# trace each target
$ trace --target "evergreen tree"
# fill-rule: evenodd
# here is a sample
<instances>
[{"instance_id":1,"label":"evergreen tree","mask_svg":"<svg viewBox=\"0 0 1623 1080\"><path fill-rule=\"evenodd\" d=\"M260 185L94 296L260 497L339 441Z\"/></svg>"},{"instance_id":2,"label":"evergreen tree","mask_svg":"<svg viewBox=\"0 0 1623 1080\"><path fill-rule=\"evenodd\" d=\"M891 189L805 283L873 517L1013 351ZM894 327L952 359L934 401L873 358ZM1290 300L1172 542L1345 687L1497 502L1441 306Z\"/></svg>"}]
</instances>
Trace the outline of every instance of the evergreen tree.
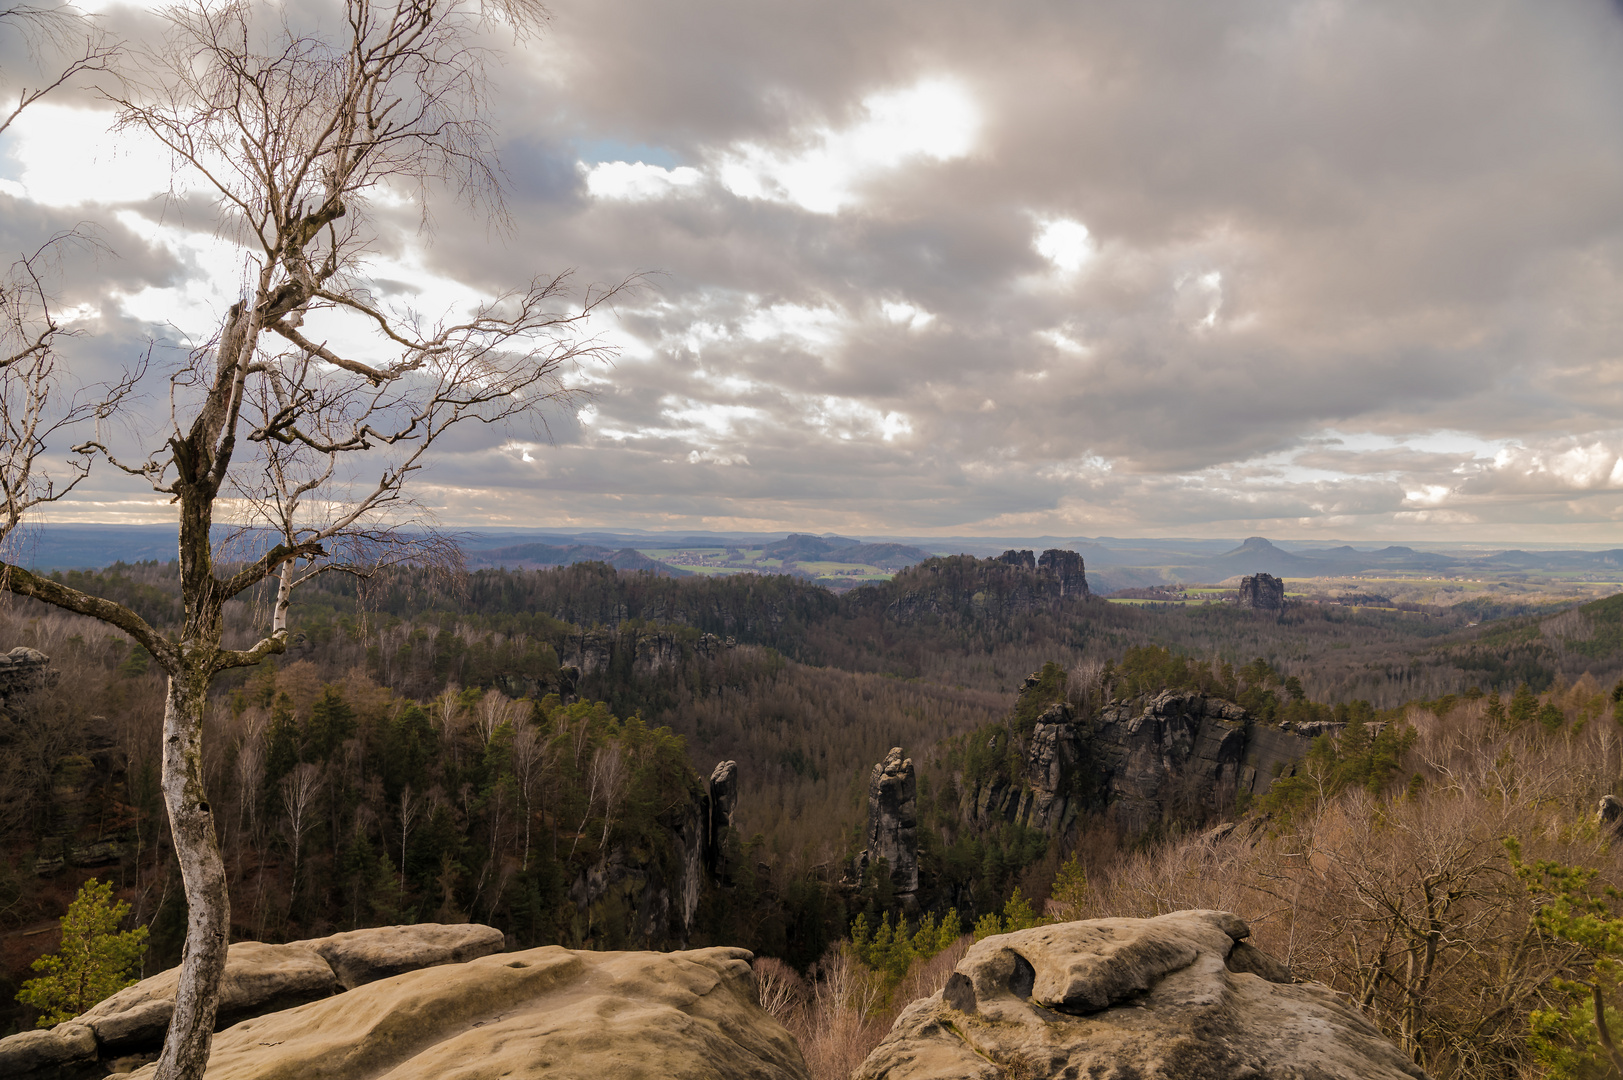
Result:
<instances>
[{"instance_id":1,"label":"evergreen tree","mask_svg":"<svg viewBox=\"0 0 1623 1080\"><path fill-rule=\"evenodd\" d=\"M1059 869L1050 890L1050 901L1061 918L1071 920L1079 918L1087 896L1088 888L1087 877L1074 852Z\"/></svg>"},{"instance_id":2,"label":"evergreen tree","mask_svg":"<svg viewBox=\"0 0 1623 1080\"><path fill-rule=\"evenodd\" d=\"M1509 719L1514 727L1522 727L1534 720L1538 709L1538 700L1528 683L1524 682L1518 686L1509 707Z\"/></svg>"},{"instance_id":3,"label":"evergreen tree","mask_svg":"<svg viewBox=\"0 0 1623 1080\"><path fill-rule=\"evenodd\" d=\"M137 980L131 973L146 950L147 927L122 932L117 928L128 913L129 903L113 901L111 883L92 879L85 883L61 920L62 941L56 953L37 958L31 967L41 975L24 983L17 996L18 1002L39 1010L38 1027L48 1027L74 1017Z\"/></svg>"}]
</instances>

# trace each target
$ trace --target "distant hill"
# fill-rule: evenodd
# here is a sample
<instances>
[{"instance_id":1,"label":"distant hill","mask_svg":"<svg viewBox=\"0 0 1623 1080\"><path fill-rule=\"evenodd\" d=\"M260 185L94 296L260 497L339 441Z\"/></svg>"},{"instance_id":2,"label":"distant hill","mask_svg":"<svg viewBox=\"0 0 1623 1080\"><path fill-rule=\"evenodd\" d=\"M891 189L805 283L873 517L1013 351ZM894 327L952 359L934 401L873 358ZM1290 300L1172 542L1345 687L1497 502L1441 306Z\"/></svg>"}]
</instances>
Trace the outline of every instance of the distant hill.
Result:
<instances>
[{"instance_id":1,"label":"distant hill","mask_svg":"<svg viewBox=\"0 0 1623 1080\"><path fill-rule=\"evenodd\" d=\"M821 537L808 534L790 534L786 539L765 545L762 550L764 557L809 562L825 561L874 566L886 570L898 570L930 559L931 553L920 548L896 543L869 544L845 537Z\"/></svg>"},{"instance_id":2,"label":"distant hill","mask_svg":"<svg viewBox=\"0 0 1623 1080\"><path fill-rule=\"evenodd\" d=\"M601 546L580 544L563 546L531 543L466 552L465 557L469 567L539 568L564 566L591 561L602 562L621 570L650 570L673 577L691 576L691 572L650 558L631 548L616 550Z\"/></svg>"}]
</instances>

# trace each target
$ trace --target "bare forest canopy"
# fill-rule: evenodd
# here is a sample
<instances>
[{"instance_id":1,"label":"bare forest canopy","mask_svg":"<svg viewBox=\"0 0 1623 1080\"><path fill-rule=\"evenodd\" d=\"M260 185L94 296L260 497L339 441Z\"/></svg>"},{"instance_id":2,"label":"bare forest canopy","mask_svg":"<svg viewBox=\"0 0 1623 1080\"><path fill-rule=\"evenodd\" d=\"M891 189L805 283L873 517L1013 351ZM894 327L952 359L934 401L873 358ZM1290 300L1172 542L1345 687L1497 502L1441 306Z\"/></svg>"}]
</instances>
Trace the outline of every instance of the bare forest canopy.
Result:
<instances>
[{"instance_id":1,"label":"bare forest canopy","mask_svg":"<svg viewBox=\"0 0 1623 1080\"><path fill-rule=\"evenodd\" d=\"M1490 691L1522 711L1549 703L1575 722L1599 717L1623 668L1623 595L1548 616L1479 621L1474 611L1293 604L1278 618L1229 605L1131 607L1052 591L1051 580L1024 563L956 556L932 559L841 595L789 576L673 577L588 562L546 570L478 569L457 580L401 567L364 580L328 574L299 593L288 654L218 679L208 718L206 773L231 877L233 936L281 941L387 922L473 919L501 927L517 945L740 944L805 968L860 915L877 926L899 903L885 879L843 881L867 826L869 769L899 745L919 764L920 906L971 923L1006 904L1015 887L1041 899L1063 855L1080 849L1098 866L1149 841L1090 818L1069 833L965 822L957 799L964 784L1018 783L1038 713L1050 700L1068 699L1084 720L1109 703L1183 689L1237 702L1260 724L1378 724L1387 741L1327 750L1353 786L1403 782L1400 723L1420 701L1440 714L1481 707ZM164 683L149 656L104 626L13 598L0 613L0 647L29 646L51 656L55 682L7 701L0 722L0 933L5 944L0 997L8 1004L80 881L109 876L151 934L147 973L175 964L186 918L156 784ZM66 584L126 604L160 629L182 617L174 564L150 561L58 574ZM737 762L736 810L684 922L674 912L712 767ZM255 638L273 598L249 593L227 607L226 644ZM1288 815L1295 788L1286 783L1269 797ZM1210 823L1211 810L1198 810L1168 832ZM657 897L674 913L649 921ZM30 1020L13 1008L0 1028Z\"/></svg>"}]
</instances>

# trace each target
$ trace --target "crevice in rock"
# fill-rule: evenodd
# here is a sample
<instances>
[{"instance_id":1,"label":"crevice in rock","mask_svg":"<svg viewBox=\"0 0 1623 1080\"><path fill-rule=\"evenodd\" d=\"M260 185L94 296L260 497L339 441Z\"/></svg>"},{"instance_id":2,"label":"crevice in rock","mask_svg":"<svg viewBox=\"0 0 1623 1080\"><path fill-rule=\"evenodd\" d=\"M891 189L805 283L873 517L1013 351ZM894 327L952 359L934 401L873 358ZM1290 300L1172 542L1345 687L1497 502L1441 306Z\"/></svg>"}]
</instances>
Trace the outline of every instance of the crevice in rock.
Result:
<instances>
[{"instance_id":1,"label":"crevice in rock","mask_svg":"<svg viewBox=\"0 0 1623 1080\"><path fill-rule=\"evenodd\" d=\"M1023 999L1030 999L1034 988L1036 974L1033 965L1024 957L1017 952L1011 950L1014 960L1014 969L1009 982L1009 988L1016 997Z\"/></svg>"}]
</instances>

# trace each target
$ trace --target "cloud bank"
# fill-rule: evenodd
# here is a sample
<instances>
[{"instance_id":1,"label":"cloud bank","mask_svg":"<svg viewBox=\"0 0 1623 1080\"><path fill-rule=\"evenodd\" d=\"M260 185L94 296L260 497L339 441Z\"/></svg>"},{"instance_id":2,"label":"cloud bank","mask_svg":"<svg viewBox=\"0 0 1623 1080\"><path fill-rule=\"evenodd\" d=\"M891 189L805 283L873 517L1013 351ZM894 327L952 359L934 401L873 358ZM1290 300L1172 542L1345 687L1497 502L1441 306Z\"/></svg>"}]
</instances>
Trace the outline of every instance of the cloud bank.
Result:
<instances>
[{"instance_id":1,"label":"cloud bank","mask_svg":"<svg viewBox=\"0 0 1623 1080\"><path fill-rule=\"evenodd\" d=\"M591 399L540 427L469 437L441 457L424 488L446 522L548 526L788 528L873 533L1169 534L1610 540L1623 515L1623 16L1611 2L1175 2L822 4L559 0L547 37L505 54L495 87L511 232L446 203L425 235L404 214L373 269L381 289L404 302L456 304L568 266L586 283L653 272L597 331L622 349L614 367L578 373ZM168 172L146 149L112 140L91 98L68 96L31 114L0 145L0 218L12 247L65 220L100 220L120 258L70 290L94 335L82 363L104 363L146 336L206 338L233 294L236 265L198 217L157 198ZM71 511L88 519L148 511L108 477ZM107 8L132 33L151 32L142 12Z\"/></svg>"}]
</instances>

